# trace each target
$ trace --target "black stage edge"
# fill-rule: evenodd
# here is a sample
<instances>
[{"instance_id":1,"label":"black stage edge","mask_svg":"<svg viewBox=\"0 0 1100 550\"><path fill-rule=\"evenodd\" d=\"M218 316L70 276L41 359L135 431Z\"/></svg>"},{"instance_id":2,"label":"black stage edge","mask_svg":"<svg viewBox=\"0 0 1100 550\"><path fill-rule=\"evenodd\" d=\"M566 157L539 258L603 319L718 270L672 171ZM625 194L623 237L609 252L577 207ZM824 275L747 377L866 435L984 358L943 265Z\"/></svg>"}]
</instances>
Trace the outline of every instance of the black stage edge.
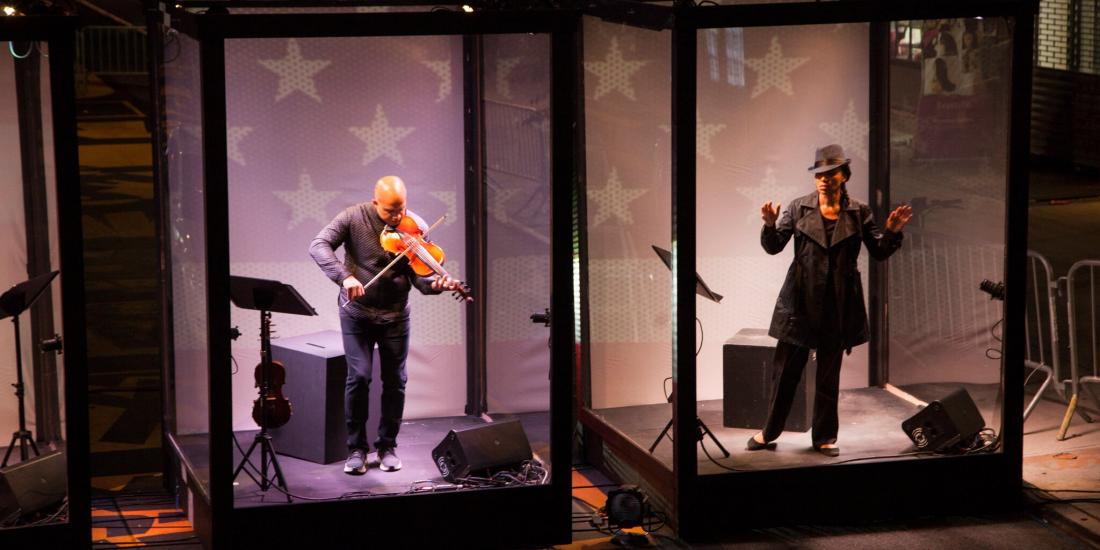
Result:
<instances>
[{"instance_id":1,"label":"black stage edge","mask_svg":"<svg viewBox=\"0 0 1100 550\"><path fill-rule=\"evenodd\" d=\"M84 303L85 299L81 195L79 185L72 184L79 181L74 70L76 17L45 15L0 17L0 41L47 41L49 46L50 105L53 121L54 163L57 186L57 209L63 314L62 328L65 341L64 381L66 457L68 472L69 522L0 530L0 546L7 548L88 548L91 544L90 447L87 390L88 385Z\"/></svg>"},{"instance_id":2,"label":"black stage edge","mask_svg":"<svg viewBox=\"0 0 1100 550\"><path fill-rule=\"evenodd\" d=\"M488 518L501 527L508 525L523 526L520 530L504 528L497 530L499 546L531 545L534 540L553 540L556 526L532 515L529 499L552 501L552 485L509 488L407 493L413 482L425 480L446 484L431 459L430 450L441 441L449 430L486 424L480 417L464 416L403 421L401 445L396 449L404 464L400 472L379 471L373 452L369 458L370 467L364 476L350 476L342 472L342 461L321 465L283 455L279 458L291 492L298 495L332 500L315 501L297 500L289 506L277 491L262 492L244 475L238 479L233 520L236 525L284 524L297 527L272 533L259 532L233 533L233 547L249 548L256 544L310 547L372 541L391 547L484 547L487 539L485 529L472 527ZM543 412L512 415L493 415L495 419L520 418L535 454L549 463L550 414ZM400 529L395 526L408 525L412 513L420 528ZM237 439L246 442L253 432L238 432ZM323 516L326 528L310 519ZM447 533L444 544L440 542L440 533Z\"/></svg>"},{"instance_id":3,"label":"black stage edge","mask_svg":"<svg viewBox=\"0 0 1100 550\"><path fill-rule=\"evenodd\" d=\"M920 408L880 388L861 388L841 391L841 457L829 459L811 450L809 432L784 432L775 451L745 452L744 441L758 429L722 427L722 400L699 401L699 414L732 453L732 458L722 459L708 440L707 449L722 467L712 463L703 452L698 452L699 483L707 489L698 498L708 498L707 493L718 491L712 498L723 500L723 504L704 511L700 520L715 524L716 529L757 527L799 523L847 523L965 511L969 507L989 505L983 500L999 494L1000 506L1013 506L1018 496L997 480L997 472L973 474L1003 459L1003 455L947 456L917 456L901 459L881 457L915 451L900 424ZM670 489L672 449L666 442L650 455L641 448L658 432L671 407L664 403L585 411L599 418L601 428L591 431L601 445L630 464L648 488L662 500L675 493ZM916 398L931 401L960 386L971 393L984 418L990 422L996 413L998 384L926 383L901 388ZM853 492L867 482L886 488L853 508ZM901 473L908 467L906 463L918 463L925 473L907 481ZM809 491L815 495L803 503L794 502L795 495ZM955 471L957 459L970 460ZM959 480L960 472L966 473L971 479ZM614 470L611 464L603 464L601 469ZM723 467L743 470L732 474ZM961 486L943 490L948 484Z\"/></svg>"}]
</instances>

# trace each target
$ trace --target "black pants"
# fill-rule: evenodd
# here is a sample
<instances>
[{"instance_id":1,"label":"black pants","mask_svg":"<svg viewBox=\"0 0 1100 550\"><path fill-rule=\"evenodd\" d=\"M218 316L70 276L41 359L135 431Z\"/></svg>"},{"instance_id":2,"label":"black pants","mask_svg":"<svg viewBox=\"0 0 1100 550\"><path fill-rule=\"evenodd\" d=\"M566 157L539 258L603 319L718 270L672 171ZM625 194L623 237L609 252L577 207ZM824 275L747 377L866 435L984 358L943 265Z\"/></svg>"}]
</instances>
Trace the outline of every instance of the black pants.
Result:
<instances>
[{"instance_id":1,"label":"black pants","mask_svg":"<svg viewBox=\"0 0 1100 550\"><path fill-rule=\"evenodd\" d=\"M380 371L383 387L381 395L381 416L379 420L378 439L374 442L375 449L394 448L402 419L405 400L406 364L409 347L409 317L391 323L379 324L352 318L342 310L340 316L343 342L348 369L345 390L345 417L347 428L347 443L349 450L359 449L368 450L366 430L374 346L378 346L380 361Z\"/></svg>"},{"instance_id":2,"label":"black pants","mask_svg":"<svg viewBox=\"0 0 1100 550\"><path fill-rule=\"evenodd\" d=\"M812 441L814 446L836 443L838 428L838 412L839 377L843 356L842 339L838 336L833 338L823 338L816 355L817 366L812 425ZM782 433L811 349L781 341L777 345L774 359L776 376L770 410L763 434L765 441L773 441Z\"/></svg>"}]
</instances>

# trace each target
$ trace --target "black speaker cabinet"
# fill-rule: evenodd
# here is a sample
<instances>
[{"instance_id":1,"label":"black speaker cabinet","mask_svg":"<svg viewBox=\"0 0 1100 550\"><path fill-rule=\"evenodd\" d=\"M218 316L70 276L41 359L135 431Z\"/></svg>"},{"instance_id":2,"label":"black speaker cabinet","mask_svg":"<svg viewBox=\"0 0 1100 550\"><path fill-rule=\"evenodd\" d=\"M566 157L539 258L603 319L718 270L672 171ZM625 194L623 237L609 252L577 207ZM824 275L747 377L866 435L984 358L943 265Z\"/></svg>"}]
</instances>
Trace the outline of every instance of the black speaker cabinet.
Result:
<instances>
[{"instance_id":1,"label":"black speaker cabinet","mask_svg":"<svg viewBox=\"0 0 1100 550\"><path fill-rule=\"evenodd\" d=\"M723 347L723 423L724 427L761 429L766 421L777 373L773 362L777 340L769 336L766 329L744 328L726 341ZM806 366L785 426L786 431L804 432L810 429L812 422L813 400L816 366L812 352Z\"/></svg>"},{"instance_id":2,"label":"black speaker cabinet","mask_svg":"<svg viewBox=\"0 0 1100 550\"><path fill-rule=\"evenodd\" d=\"M500 469L519 464L532 458L532 452L526 435L519 420L508 420L460 430L451 430L439 444L432 450L432 457L443 478L450 482L472 475L481 475Z\"/></svg>"},{"instance_id":3,"label":"black speaker cabinet","mask_svg":"<svg viewBox=\"0 0 1100 550\"><path fill-rule=\"evenodd\" d=\"M985 426L985 422L968 392L962 388L958 388L939 400L932 402L902 423L902 428L913 442L916 449L923 451L935 451L952 447L960 443L968 444Z\"/></svg>"},{"instance_id":4,"label":"black speaker cabinet","mask_svg":"<svg viewBox=\"0 0 1100 550\"><path fill-rule=\"evenodd\" d=\"M345 384L347 369L341 336L338 331L330 330L295 337L281 338L272 342L272 358L285 365L287 377L283 390L292 406L292 414L288 424L271 431L275 452L326 465L347 457L346 435L347 431L343 413ZM373 382L371 390L372 406L377 407L380 382ZM377 416L372 414L371 420L376 422Z\"/></svg>"},{"instance_id":5,"label":"black speaker cabinet","mask_svg":"<svg viewBox=\"0 0 1100 550\"><path fill-rule=\"evenodd\" d=\"M38 511L62 500L67 494L67 465L64 452L51 452L8 467L0 471L0 521L17 513L21 515Z\"/></svg>"}]
</instances>

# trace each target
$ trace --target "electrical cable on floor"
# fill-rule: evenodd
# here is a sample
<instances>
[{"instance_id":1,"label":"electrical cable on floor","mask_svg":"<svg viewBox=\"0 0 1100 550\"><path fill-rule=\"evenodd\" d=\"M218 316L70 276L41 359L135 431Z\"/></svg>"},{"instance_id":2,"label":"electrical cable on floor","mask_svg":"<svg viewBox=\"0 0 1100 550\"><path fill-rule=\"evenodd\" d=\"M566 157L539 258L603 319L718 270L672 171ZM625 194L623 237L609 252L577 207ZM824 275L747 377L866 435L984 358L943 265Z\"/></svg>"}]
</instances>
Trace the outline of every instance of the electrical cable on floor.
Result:
<instances>
[{"instance_id":1,"label":"electrical cable on floor","mask_svg":"<svg viewBox=\"0 0 1100 550\"><path fill-rule=\"evenodd\" d=\"M986 357L992 360L1000 360L1002 356L1002 350L999 348L987 348L985 352ZM990 336L999 343L1003 342L1002 338L997 336L996 332L996 328L1003 323L1003 318L995 323L990 329Z\"/></svg>"},{"instance_id":2,"label":"electrical cable on floor","mask_svg":"<svg viewBox=\"0 0 1100 550\"><path fill-rule=\"evenodd\" d=\"M863 457L859 457L822 464L822 465L829 466L854 462L872 460L895 458L904 458L922 456L932 456L938 454L931 451L913 451L915 452L893 454L889 455L879 455Z\"/></svg>"},{"instance_id":3,"label":"electrical cable on floor","mask_svg":"<svg viewBox=\"0 0 1100 550\"><path fill-rule=\"evenodd\" d=\"M709 460L717 466L725 470L733 472L740 472L745 470L738 469L728 466L719 463L716 459L712 457L707 448L704 440L700 440L699 444L702 448L704 453Z\"/></svg>"},{"instance_id":4,"label":"electrical cable on floor","mask_svg":"<svg viewBox=\"0 0 1100 550\"><path fill-rule=\"evenodd\" d=\"M599 488L616 487L620 487L622 484L612 483L606 484L599 484L589 485L573 486L570 488L575 489L580 489Z\"/></svg>"},{"instance_id":5,"label":"electrical cable on floor","mask_svg":"<svg viewBox=\"0 0 1100 550\"><path fill-rule=\"evenodd\" d=\"M595 505L581 497L573 495L572 499L588 506L594 511L597 511L601 509L601 507Z\"/></svg>"}]
</instances>

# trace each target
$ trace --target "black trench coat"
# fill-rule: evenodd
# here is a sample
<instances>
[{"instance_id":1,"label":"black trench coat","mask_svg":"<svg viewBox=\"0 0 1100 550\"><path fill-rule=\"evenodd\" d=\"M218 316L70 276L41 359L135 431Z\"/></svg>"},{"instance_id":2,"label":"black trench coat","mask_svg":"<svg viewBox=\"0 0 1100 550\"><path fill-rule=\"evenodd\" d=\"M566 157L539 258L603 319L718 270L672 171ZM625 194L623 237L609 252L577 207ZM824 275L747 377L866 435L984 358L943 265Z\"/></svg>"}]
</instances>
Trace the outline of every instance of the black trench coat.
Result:
<instances>
[{"instance_id":1,"label":"black trench coat","mask_svg":"<svg viewBox=\"0 0 1100 550\"><path fill-rule=\"evenodd\" d=\"M777 300L768 334L779 340L809 348L818 348L824 328L840 327L839 334L843 337L842 348L848 350L868 341L868 325L861 278L857 263L862 241L874 260L885 260L901 246L901 233L880 232L874 220L869 206L855 199L848 198L833 231L831 246L827 246L824 224L818 209L818 195L816 191L791 202L774 227L763 226L761 234L761 245L772 256L782 251L793 234L795 245L795 255ZM830 258L833 264L834 310L825 311L828 270Z\"/></svg>"}]
</instances>

